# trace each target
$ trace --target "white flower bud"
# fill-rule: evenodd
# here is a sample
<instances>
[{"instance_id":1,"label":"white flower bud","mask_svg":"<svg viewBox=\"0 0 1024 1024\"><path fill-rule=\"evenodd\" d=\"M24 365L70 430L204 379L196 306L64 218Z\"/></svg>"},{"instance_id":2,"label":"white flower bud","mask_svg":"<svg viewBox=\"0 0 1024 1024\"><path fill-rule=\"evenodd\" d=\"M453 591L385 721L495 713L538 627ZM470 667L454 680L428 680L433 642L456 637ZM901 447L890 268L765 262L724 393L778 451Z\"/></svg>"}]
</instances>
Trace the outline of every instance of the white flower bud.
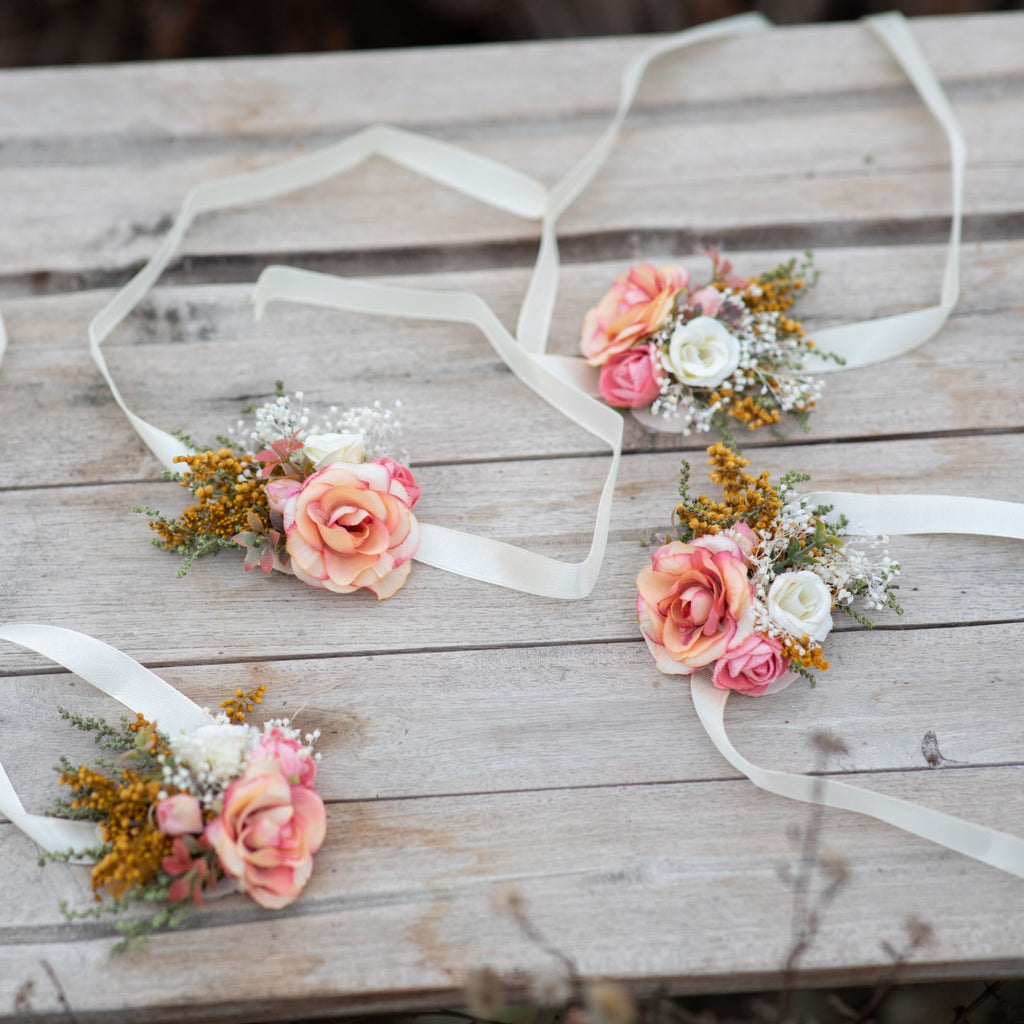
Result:
<instances>
[{"instance_id":1,"label":"white flower bud","mask_svg":"<svg viewBox=\"0 0 1024 1024\"><path fill-rule=\"evenodd\" d=\"M739 365L740 349L738 339L719 321L711 317L699 316L677 327L672 334L667 352L662 355L662 362L665 368L686 386L706 388L716 387L733 374Z\"/></svg>"},{"instance_id":2,"label":"white flower bud","mask_svg":"<svg viewBox=\"0 0 1024 1024\"><path fill-rule=\"evenodd\" d=\"M310 435L303 439L303 454L313 463L316 470L335 462L360 463L365 460L364 439L362 433L325 433L323 434Z\"/></svg>"},{"instance_id":3,"label":"white flower bud","mask_svg":"<svg viewBox=\"0 0 1024 1024\"><path fill-rule=\"evenodd\" d=\"M769 589L767 597L768 612L771 619L786 632L798 638L806 635L819 643L825 639L832 628L833 624L830 612L832 603L831 592L817 575L810 571L784 573L776 578Z\"/></svg>"}]
</instances>

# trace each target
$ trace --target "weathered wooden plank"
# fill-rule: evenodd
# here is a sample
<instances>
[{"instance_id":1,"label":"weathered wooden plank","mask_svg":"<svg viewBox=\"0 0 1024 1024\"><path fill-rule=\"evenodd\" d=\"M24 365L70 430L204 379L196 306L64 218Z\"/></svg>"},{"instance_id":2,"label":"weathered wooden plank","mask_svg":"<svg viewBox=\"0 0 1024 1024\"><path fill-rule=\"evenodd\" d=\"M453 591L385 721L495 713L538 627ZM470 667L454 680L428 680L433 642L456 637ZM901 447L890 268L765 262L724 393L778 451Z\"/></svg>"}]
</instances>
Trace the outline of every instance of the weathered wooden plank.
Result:
<instances>
[{"instance_id":1,"label":"weathered wooden plank","mask_svg":"<svg viewBox=\"0 0 1024 1024\"><path fill-rule=\"evenodd\" d=\"M695 231L715 235L783 224L802 226L806 244L833 244L837 234L885 230L889 221L933 219L948 207L947 156L941 134L909 92L888 86L870 100L855 92L839 103L828 89L752 104L747 89L732 97L727 89L702 104L692 90L700 68L685 66L674 106L648 105L631 126L598 182L562 222L568 238L650 229ZM103 141L102 158L81 141L78 119L72 131L77 153L93 155L69 167L64 144L15 143L15 155L0 176L0 188L11 200L6 229L21 240L0 258L0 272L18 276L15 291L48 285L42 273L61 272L60 287L75 287L75 274L97 283L97 272L118 273L145 259L190 185L210 177L265 165L296 149L291 119L287 138L267 141L261 133L241 147L229 132L224 152L211 152L208 140L146 132L124 140L95 128ZM401 169L377 161L334 183L279 202L277 218L260 208L219 213L202 219L186 241L185 251L196 254L299 252L369 251L514 242L527 252L536 227L458 197ZM984 218L984 232L1003 230L991 217L1018 211L1021 204L1015 125L1020 122L1020 89L1012 76L997 95L970 84L957 104L972 156L966 211ZM480 132L485 120L471 119L468 133L457 122L445 135L548 181L556 180L587 147L601 128L600 118L576 122L573 112L591 100L571 76L564 87L572 106L560 113L535 97L534 119L518 122L507 112L494 138ZM811 47L802 56L847 89L830 56ZM215 104L200 104L213 134L223 127ZM527 60L518 75L553 82L555 69L539 74ZM177 71L168 72L174 107L182 107ZM608 100L614 95L614 76L602 66ZM36 116L34 131L47 138L46 117ZM794 170L805 176L798 190L791 187ZM752 40L733 40L725 47L752 47ZM324 141L319 137L302 140L305 149ZM1000 19L981 23L998 34ZM789 80L809 80L794 68ZM683 97L693 102L680 113L678 102ZM22 72L33 82L45 72ZM995 72L975 65L975 76ZM44 114L56 108L43 99Z\"/></svg>"},{"instance_id":2,"label":"weathered wooden plank","mask_svg":"<svg viewBox=\"0 0 1024 1024\"><path fill-rule=\"evenodd\" d=\"M516 382L477 331L463 326L357 317L302 307L273 306L258 325L251 318L247 286L164 287L107 342L108 359L127 399L139 413L165 429L183 429L198 439L210 439L232 427L241 409L266 395L278 377L322 405L401 400L409 452L414 463L594 453L601 445ZM1023 308L1013 283L1024 260L1024 243L1012 242L965 248L963 297L944 331L924 347L895 361L831 376L807 441L913 433L1020 428L1024 373L1017 330ZM111 400L86 351L83 328L104 297L90 294L11 301L4 306L11 344L1 371L9 444L34 452L33 485L135 480L158 471ZM800 305L807 327L885 315L937 300L942 249L930 246L819 251L820 283ZM551 351L573 354L584 313L629 263L625 261L565 268L552 334ZM429 288L477 291L489 300L504 322L513 325L528 277L521 269L390 279ZM649 433L626 416L627 449L700 448L703 439ZM791 253L738 253L739 271L755 275ZM24 466L11 459L0 466L0 482L9 487L25 486ZM703 257L684 257L697 281L708 273ZM741 438L744 445L771 444L776 439L764 431ZM646 254L655 262L675 258L667 251ZM806 440L791 423L791 441ZM40 418L40 407L58 411Z\"/></svg>"},{"instance_id":3,"label":"weathered wooden plank","mask_svg":"<svg viewBox=\"0 0 1024 1024\"><path fill-rule=\"evenodd\" d=\"M488 965L524 987L536 976L559 979L557 962L525 937L506 908L511 885L534 927L586 975L662 984L671 992L729 990L775 985L792 940L787 927L793 894L777 877L780 867L797 863L791 830L808 822L807 808L766 795L743 781L694 786L667 785L447 798L442 822L435 799L332 806L328 840L303 901L273 916L234 896L199 913L194 929L156 936L145 951L114 959L104 925L60 925L51 904L54 890L70 896L81 890L83 870L56 866L27 870L57 879L20 890L38 916L33 924L5 930L5 971L0 974L0 1006L10 1006L19 986L51 962L78 1020L125 1020L210 1019L210 1011L239 1021L286 1006L293 1016L341 1004L405 1006L457 1001L467 970ZM829 813L820 836L821 849L844 860L850 875L803 964L805 984L868 980L891 963L880 942L903 943L905 921L912 914L934 927L933 940L905 967L907 980L971 974L982 964L1003 973L1021 970L1019 934L1004 909L1020 890L1017 880L857 815ZM870 785L1000 826L1017 799L1017 769L870 776ZM22 866L33 857L32 844L5 825L0 830L5 863ZM39 1008L54 1007L52 984L36 984ZM360 941L338 945L322 937L357 934ZM249 969L258 945L261 970ZM0 900L10 905L12 887L4 887ZM162 983L152 984L157 963Z\"/></svg>"},{"instance_id":4,"label":"weathered wooden plank","mask_svg":"<svg viewBox=\"0 0 1024 1024\"><path fill-rule=\"evenodd\" d=\"M739 777L712 749L690 705L688 679L658 674L638 634L633 639L614 643L440 652L166 666L157 672L201 705L214 707L238 688L267 685L266 703L254 719L282 715L323 731L318 789L329 800L367 800L581 787L693 782ZM828 646L832 666L813 689L801 681L767 701L733 697L727 714L731 736L747 757L764 766L805 773L820 766L811 738L815 730L827 730L846 745L848 753L832 758L830 768L841 773L928 770L921 743L927 731L936 733L942 754L963 769L1024 762L1024 738L1002 725L1014 719L1019 701L1019 682L1007 668L1024 648L1024 625L1016 624L834 634ZM63 725L55 710L59 705L116 722L124 707L67 674L4 678L0 684L0 758L28 810L47 814L57 790L51 768L62 752L80 764L97 756L91 738Z\"/></svg>"},{"instance_id":5,"label":"weathered wooden plank","mask_svg":"<svg viewBox=\"0 0 1024 1024\"><path fill-rule=\"evenodd\" d=\"M137 135L149 147L162 139L209 137L220 147L248 138L292 137L296 130L333 132L383 120L434 129L453 123L474 124L487 133L520 120L605 115L617 99L619 69L652 42L648 37L615 38L421 49L243 59L135 63L103 67L6 70L0 75L0 106L5 143L23 139L29 155L61 135L80 144L71 158L106 157L102 142L108 136ZM739 99L762 102L901 87L906 80L881 45L867 31L852 25L801 25L697 47L652 66L638 100L638 109L686 101L695 105ZM1011 13L959 16L954 33L944 18L916 18L911 23L912 32L946 86L1019 76L1020 18Z\"/></svg>"},{"instance_id":6,"label":"weathered wooden plank","mask_svg":"<svg viewBox=\"0 0 1024 1024\"><path fill-rule=\"evenodd\" d=\"M18 571L0 577L0 599L10 620L56 622L95 634L145 660L232 660L242 648L255 658L442 648L557 643L633 637L634 576L646 557L639 541L667 525L675 490L679 456L667 452L626 458L613 511L613 535L597 587L587 600L566 602L518 594L417 565L403 591L380 607L370 594L337 599L278 575L246 574L230 552L195 563L186 581L175 579L176 558L149 546L145 519L128 511L135 502L172 508L176 487L165 483L10 491L0 495L8 552ZM423 467L421 477L426 494L417 510L423 520L508 540L556 557L579 560L586 552L606 459L596 458ZM972 437L851 444L840 448L815 445L766 453L757 463L776 473L792 467L812 472L817 488L896 493L972 493L1020 502L1024 483L1012 472L993 479L992 465L1012 466L1020 445L1013 435L985 438L985 459L978 458L978 440ZM1021 546L1016 542L991 538L909 537L894 540L889 549L905 564L904 587L917 588L904 621L917 624L1016 619L1021 578ZM961 565L966 544L971 558L963 569L972 597L968 610L950 606L948 565ZM1 661L6 672L41 664L30 656L8 651ZM123 615L129 591L133 614Z\"/></svg>"},{"instance_id":7,"label":"weathered wooden plank","mask_svg":"<svg viewBox=\"0 0 1024 1024\"><path fill-rule=\"evenodd\" d=\"M730 126L728 151L722 152L720 124L628 133L601 176L561 221L562 235L581 252L600 244L599 256L628 243L635 231L686 232L707 238L765 236L786 226L806 246L846 244L886 237L920 219L927 222L909 241L931 241L940 236L950 206L947 158L941 134L911 105L894 110L889 126L866 114L839 120L824 114L814 123L808 118ZM398 250L410 250L418 269L438 260L480 261L460 258L459 247L498 247L487 262L508 262L502 246L516 245L512 259L527 264L535 247L536 225L482 205L379 160L319 187L269 204L204 215L185 239L182 252L212 258L232 254L340 253L352 270L379 270L383 259L399 264ZM27 177L22 168L0 173L0 188L13 199L6 229L23 244L4 248L0 274L15 275L7 294L52 287L45 275L57 271L62 289L107 283L149 258L189 187L204 180L275 163L279 154L162 160L141 168L37 168ZM1020 120L1022 100L1016 100L1001 119L989 106L962 109L966 130L974 161L964 197L969 230L1004 237L1021 206L1020 157L1007 143ZM473 147L550 182L566 172L591 139L566 133L557 144L536 138ZM789 178L796 170L803 177L797 190ZM908 145L908 133L920 138L924 146ZM765 160L750 160L764 143ZM992 220L996 214L1011 218L1005 225ZM909 153L916 165L902 167Z\"/></svg>"}]
</instances>

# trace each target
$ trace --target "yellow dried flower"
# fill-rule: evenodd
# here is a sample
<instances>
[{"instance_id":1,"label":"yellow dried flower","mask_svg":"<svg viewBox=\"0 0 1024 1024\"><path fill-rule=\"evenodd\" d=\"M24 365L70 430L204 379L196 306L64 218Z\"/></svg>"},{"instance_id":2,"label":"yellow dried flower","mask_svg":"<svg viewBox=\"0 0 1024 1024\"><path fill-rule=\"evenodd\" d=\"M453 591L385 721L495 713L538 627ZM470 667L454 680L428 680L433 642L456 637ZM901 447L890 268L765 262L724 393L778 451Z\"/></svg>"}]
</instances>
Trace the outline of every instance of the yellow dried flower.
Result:
<instances>
[{"instance_id":1,"label":"yellow dried flower","mask_svg":"<svg viewBox=\"0 0 1024 1024\"><path fill-rule=\"evenodd\" d=\"M59 782L85 794L72 800L72 808L94 811L100 818L99 824L103 841L111 846L110 851L92 869L91 884L98 901L100 889L106 889L115 900L120 900L126 893L152 880L160 869L162 859L171 853L172 839L159 831L152 819L151 810L158 801L162 786L158 780L144 780L131 771L124 771L122 783L115 782L104 775L86 766L80 766L76 773L63 773Z\"/></svg>"},{"instance_id":2,"label":"yellow dried flower","mask_svg":"<svg viewBox=\"0 0 1024 1024\"><path fill-rule=\"evenodd\" d=\"M676 516L687 525L695 537L719 532L736 521L744 521L756 532L764 532L775 519L781 507L781 501L766 470L758 478L742 471L750 462L720 442L708 447L711 480L722 487L722 501L713 501L705 495L699 496L696 505L680 503L676 508Z\"/></svg>"},{"instance_id":3,"label":"yellow dried flower","mask_svg":"<svg viewBox=\"0 0 1024 1024\"><path fill-rule=\"evenodd\" d=\"M182 486L191 490L197 501L185 509L174 523L151 521L150 527L162 537L166 549L178 549L198 536L215 536L227 541L249 528L248 516L252 511L269 530L270 526L269 506L263 481L259 477L259 465L250 454L237 455L229 447L175 458L175 463L184 463L188 467L181 479Z\"/></svg>"},{"instance_id":4,"label":"yellow dried flower","mask_svg":"<svg viewBox=\"0 0 1024 1024\"><path fill-rule=\"evenodd\" d=\"M237 688L232 696L220 702L219 707L224 710L230 722L234 724L244 724L247 713L251 713L256 705L261 704L267 688L263 683L246 692Z\"/></svg>"}]
</instances>

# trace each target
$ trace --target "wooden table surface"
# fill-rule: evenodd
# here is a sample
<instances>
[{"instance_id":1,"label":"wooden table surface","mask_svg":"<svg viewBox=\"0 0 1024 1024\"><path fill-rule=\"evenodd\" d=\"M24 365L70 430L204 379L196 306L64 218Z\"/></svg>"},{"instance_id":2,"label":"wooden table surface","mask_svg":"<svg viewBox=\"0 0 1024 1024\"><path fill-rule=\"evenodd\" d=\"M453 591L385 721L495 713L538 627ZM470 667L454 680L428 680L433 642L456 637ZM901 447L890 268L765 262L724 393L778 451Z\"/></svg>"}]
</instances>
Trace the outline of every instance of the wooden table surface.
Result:
<instances>
[{"instance_id":1,"label":"wooden table surface","mask_svg":"<svg viewBox=\"0 0 1024 1024\"><path fill-rule=\"evenodd\" d=\"M266 709L323 728L321 790L328 804L328 836L303 899L274 914L237 895L215 902L141 951L113 957L109 922L65 923L57 900L89 905L86 869L37 864L34 843L0 822L0 1018L134 1021L267 1019L460 1004L467 975L488 966L523 993L559 982L565 956L582 976L622 979L641 993L734 990L777 985L792 942L792 888L779 873L798 859L792 831L808 823L808 808L763 793L730 769L702 733L683 679L658 674L638 633L633 603L642 539L668 521L680 455L701 461L701 439L648 434L630 420L606 561L591 597L564 603L476 583L419 564L393 600L329 596L281 576L247 575L227 552L175 579L176 560L152 547L137 502L175 509L180 495L128 427L87 355L85 323L154 249L191 184L311 150L379 120L468 146L552 184L588 148L614 109L620 68L649 41L636 38L0 73L0 302L11 340L0 374L4 431L2 619L69 625L121 647L202 704L257 681L267 684ZM280 306L254 325L247 300L256 273L270 261L479 294L513 327L535 249L537 226L481 205L378 159L343 177L275 203L202 217L185 240L184 256L105 348L129 402L152 422L207 438L280 379L325 404L401 399L408 445L424 490L420 517L574 560L585 555L608 452L521 386L473 329ZM565 265L551 348L572 354L583 314L632 260L678 260L701 275L700 242L717 241L749 274L811 247L823 276L801 308L809 328L914 308L937 301L950 203L946 142L891 59L861 25L796 27L700 47L654 66L612 159L560 224ZM809 435L749 438L759 468L809 471L820 489L974 494L1023 502L1024 14L914 20L912 30L948 92L968 141L962 300L939 337L892 363L832 376ZM1019 664L1024 643L1024 547L1013 541L943 537L894 538L906 613L870 633L843 625L829 644L834 666L818 686L730 704L734 742L755 763L806 772L817 765L810 734L827 727L847 745L827 770L1018 834L1024 831ZM912 917L932 927L904 977L987 976L1024 970L1023 882L878 823L829 811L820 834L821 851L842 857L849 874L802 963L802 985L867 981L886 971ZM56 704L116 715L114 704L32 654L3 644L0 757L30 811L48 810L59 752L89 752L57 719ZM950 764L930 769L921 751L930 730Z\"/></svg>"}]
</instances>

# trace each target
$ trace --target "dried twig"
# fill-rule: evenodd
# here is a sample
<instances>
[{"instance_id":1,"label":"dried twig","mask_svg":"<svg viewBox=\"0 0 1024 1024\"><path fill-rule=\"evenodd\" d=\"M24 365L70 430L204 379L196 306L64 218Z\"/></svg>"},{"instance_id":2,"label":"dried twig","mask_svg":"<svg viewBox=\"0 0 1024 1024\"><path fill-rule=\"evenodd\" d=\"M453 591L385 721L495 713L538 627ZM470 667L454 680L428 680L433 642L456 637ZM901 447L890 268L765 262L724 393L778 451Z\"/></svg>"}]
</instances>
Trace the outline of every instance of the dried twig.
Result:
<instances>
[{"instance_id":1,"label":"dried twig","mask_svg":"<svg viewBox=\"0 0 1024 1024\"><path fill-rule=\"evenodd\" d=\"M796 873L792 878L793 894L792 928L793 940L783 971L783 978L776 1008L776 1020L781 1024L788 1016L799 963L817 936L825 913L847 878L846 862L836 859L827 860L821 856L820 847L825 808L821 802L823 787L822 778L815 776L813 787L813 799L809 822L803 832L801 850ZM846 748L838 738L826 733L819 733L812 737L819 753L818 771L823 771L831 754L845 752ZM811 887L814 876L821 869L827 874L828 882L815 900L811 902Z\"/></svg>"},{"instance_id":2,"label":"dried twig","mask_svg":"<svg viewBox=\"0 0 1024 1024\"><path fill-rule=\"evenodd\" d=\"M971 1016L985 1003L996 996L1004 983L1002 980L992 983L987 983L982 993L966 1007L955 1007L957 1015L952 1024L970 1024Z\"/></svg>"},{"instance_id":3,"label":"dried twig","mask_svg":"<svg viewBox=\"0 0 1024 1024\"><path fill-rule=\"evenodd\" d=\"M63 987L54 969L47 960L41 960L41 965L47 974L55 990L63 1012L66 1016L73 1024L77 1024L77 1018L67 998Z\"/></svg>"}]
</instances>

